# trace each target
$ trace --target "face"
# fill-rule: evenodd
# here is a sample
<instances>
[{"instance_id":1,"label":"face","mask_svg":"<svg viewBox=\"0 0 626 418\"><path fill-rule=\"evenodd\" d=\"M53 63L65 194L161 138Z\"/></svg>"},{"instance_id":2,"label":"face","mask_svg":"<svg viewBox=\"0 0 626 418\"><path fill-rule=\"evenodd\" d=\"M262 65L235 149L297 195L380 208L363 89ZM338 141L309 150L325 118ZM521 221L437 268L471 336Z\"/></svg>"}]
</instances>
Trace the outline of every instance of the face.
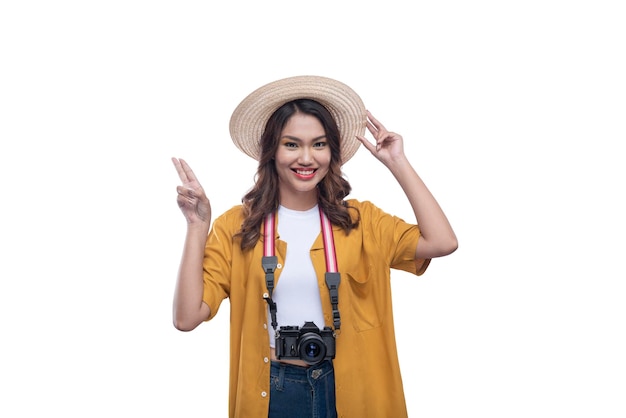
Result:
<instances>
[{"instance_id":1,"label":"face","mask_svg":"<svg viewBox=\"0 0 626 418\"><path fill-rule=\"evenodd\" d=\"M318 119L310 115L296 113L288 121L283 128L275 158L276 169L278 174L281 205L294 210L306 210L312 208L317 202L317 185L328 172L331 159L331 153L323 126Z\"/></svg>"}]
</instances>

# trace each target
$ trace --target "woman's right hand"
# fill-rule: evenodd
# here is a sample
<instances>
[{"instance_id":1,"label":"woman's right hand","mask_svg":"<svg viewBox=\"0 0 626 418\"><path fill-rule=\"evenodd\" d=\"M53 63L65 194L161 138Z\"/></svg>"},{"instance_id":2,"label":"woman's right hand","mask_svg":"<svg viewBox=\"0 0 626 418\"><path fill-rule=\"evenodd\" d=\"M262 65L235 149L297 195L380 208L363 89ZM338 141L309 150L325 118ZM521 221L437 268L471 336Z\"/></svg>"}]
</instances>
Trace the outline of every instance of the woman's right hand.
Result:
<instances>
[{"instance_id":1,"label":"woman's right hand","mask_svg":"<svg viewBox=\"0 0 626 418\"><path fill-rule=\"evenodd\" d=\"M177 203L187 221L188 225L204 224L209 224L211 220L211 209L209 200L191 168L184 159L171 158L177 171L182 184L177 187Z\"/></svg>"},{"instance_id":2,"label":"woman's right hand","mask_svg":"<svg viewBox=\"0 0 626 418\"><path fill-rule=\"evenodd\" d=\"M210 314L210 308L203 300L203 269L204 251L211 220L211 208L208 198L189 165L183 159L171 158L183 185L177 186L177 202L187 221L187 232L175 291L173 307L173 321L176 328L182 331L190 331L209 318Z\"/></svg>"}]
</instances>

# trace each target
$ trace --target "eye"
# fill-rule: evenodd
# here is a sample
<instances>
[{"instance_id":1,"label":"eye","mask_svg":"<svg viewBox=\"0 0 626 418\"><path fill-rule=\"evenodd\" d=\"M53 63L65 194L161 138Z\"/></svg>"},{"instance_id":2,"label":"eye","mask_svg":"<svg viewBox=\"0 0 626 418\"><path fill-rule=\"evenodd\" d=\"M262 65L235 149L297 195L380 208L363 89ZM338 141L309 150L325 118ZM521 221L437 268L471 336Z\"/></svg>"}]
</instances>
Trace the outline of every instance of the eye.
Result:
<instances>
[{"instance_id":1,"label":"eye","mask_svg":"<svg viewBox=\"0 0 626 418\"><path fill-rule=\"evenodd\" d=\"M290 142L284 142L283 145L284 146L288 148L296 148L298 146L297 143L289 141Z\"/></svg>"},{"instance_id":2,"label":"eye","mask_svg":"<svg viewBox=\"0 0 626 418\"><path fill-rule=\"evenodd\" d=\"M320 142L316 142L314 145L315 148L323 148L327 146L327 142L325 141L318 141Z\"/></svg>"}]
</instances>

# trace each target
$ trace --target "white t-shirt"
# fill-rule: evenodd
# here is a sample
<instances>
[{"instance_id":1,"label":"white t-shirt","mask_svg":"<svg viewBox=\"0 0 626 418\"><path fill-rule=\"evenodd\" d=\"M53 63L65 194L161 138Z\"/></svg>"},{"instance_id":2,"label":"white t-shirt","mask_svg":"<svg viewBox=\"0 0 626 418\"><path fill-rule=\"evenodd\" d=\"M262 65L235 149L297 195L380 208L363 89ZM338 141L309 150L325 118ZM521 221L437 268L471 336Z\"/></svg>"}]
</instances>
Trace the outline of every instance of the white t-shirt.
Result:
<instances>
[{"instance_id":1,"label":"white t-shirt","mask_svg":"<svg viewBox=\"0 0 626 418\"><path fill-rule=\"evenodd\" d=\"M277 307L277 330L282 326L295 326L302 327L306 321L313 321L318 328L323 329L324 325L324 320L317 277L310 256L310 250L321 230L318 205L308 211L296 211L280 206L278 212L277 220L280 239L288 244L283 268L278 282L275 286L272 297ZM271 325L271 316L268 309L268 329L270 337L270 346L275 347L275 332Z\"/></svg>"}]
</instances>

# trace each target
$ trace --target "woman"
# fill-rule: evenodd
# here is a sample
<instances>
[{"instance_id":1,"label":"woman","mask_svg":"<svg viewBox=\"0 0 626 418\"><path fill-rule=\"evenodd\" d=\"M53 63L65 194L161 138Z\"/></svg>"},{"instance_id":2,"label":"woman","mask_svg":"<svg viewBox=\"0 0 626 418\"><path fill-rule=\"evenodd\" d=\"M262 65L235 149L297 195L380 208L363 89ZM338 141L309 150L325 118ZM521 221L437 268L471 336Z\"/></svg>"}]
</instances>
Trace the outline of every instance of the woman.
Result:
<instances>
[{"instance_id":1,"label":"woman","mask_svg":"<svg viewBox=\"0 0 626 418\"><path fill-rule=\"evenodd\" d=\"M404 154L402 136L388 130L366 110L359 96L345 84L323 77L302 76L279 80L259 88L243 100L231 116L231 138L241 150L259 161L255 184L239 204L218 217L212 225L210 203L188 163L181 159L172 159L183 185L177 187L179 205L187 221L187 231L174 300L174 325L185 332L214 317L223 299L229 297L231 306L229 415L233 417L402 417L407 415L395 340L391 301L390 268L401 269L421 276L432 258L448 255L457 249L457 240L447 218ZM386 213L370 203L345 198L352 189L342 176L341 167L356 151L361 144L390 170L404 191L419 223L411 224ZM366 127L376 142L372 143L364 137Z\"/></svg>"}]
</instances>

